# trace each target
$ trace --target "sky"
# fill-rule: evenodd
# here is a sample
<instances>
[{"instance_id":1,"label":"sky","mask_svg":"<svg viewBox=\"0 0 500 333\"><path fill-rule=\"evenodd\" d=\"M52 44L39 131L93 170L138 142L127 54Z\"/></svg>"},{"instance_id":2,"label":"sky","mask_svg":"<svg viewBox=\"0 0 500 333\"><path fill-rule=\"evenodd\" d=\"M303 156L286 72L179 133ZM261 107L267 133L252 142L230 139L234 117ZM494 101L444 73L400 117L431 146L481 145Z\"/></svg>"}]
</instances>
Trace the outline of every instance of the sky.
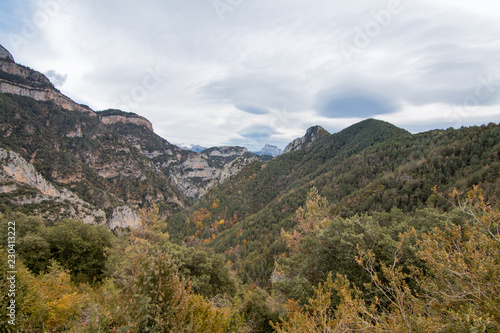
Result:
<instances>
[{"instance_id":1,"label":"sky","mask_svg":"<svg viewBox=\"0 0 500 333\"><path fill-rule=\"evenodd\" d=\"M0 4L0 43L12 53L16 61L46 74L60 91L79 103L88 105L96 111L114 108L136 113L150 120L156 133L174 144L198 144L203 146L240 145L254 151L269 143L283 149L291 140L303 136L309 126L321 125L332 134L366 118L382 119L415 133L433 129L477 125L500 121L500 3L491 0L161 0L3 0Z\"/></svg>"}]
</instances>

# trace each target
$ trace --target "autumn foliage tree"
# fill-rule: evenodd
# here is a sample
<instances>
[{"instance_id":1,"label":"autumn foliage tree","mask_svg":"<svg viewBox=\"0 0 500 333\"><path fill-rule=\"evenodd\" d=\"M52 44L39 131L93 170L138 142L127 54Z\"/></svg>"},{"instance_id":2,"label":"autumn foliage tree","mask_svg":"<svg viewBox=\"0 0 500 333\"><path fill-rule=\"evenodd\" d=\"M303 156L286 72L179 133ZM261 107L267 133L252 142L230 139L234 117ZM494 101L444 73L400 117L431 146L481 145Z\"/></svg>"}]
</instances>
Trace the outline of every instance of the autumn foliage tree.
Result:
<instances>
[{"instance_id":1,"label":"autumn foliage tree","mask_svg":"<svg viewBox=\"0 0 500 333\"><path fill-rule=\"evenodd\" d=\"M163 252L150 251L145 253L138 253L124 270L118 273L117 279L122 307L120 326L124 329L134 332L226 332L230 327L238 325L238 320L231 317L229 309L217 308L200 296L192 294L187 280L181 280L177 275L176 267L168 254Z\"/></svg>"},{"instance_id":2,"label":"autumn foliage tree","mask_svg":"<svg viewBox=\"0 0 500 333\"><path fill-rule=\"evenodd\" d=\"M451 203L467 217L461 226L450 222L444 229L436 228L430 232L419 234L414 230L402 234L391 264L379 261L371 250L360 250L357 260L370 276L371 282L367 287L371 293L382 297L369 298L343 276L338 274L335 281L329 276L325 284L315 289L315 295L305 307L289 300L287 316L282 323L273 324L277 332L335 332L356 331L379 332L496 332L500 330L500 213L487 204L479 188L475 187L464 197L455 189L451 194ZM417 245L417 255L424 265L420 267L404 264L402 252L408 243ZM331 301L335 293L340 300L338 305Z\"/></svg>"}]
</instances>

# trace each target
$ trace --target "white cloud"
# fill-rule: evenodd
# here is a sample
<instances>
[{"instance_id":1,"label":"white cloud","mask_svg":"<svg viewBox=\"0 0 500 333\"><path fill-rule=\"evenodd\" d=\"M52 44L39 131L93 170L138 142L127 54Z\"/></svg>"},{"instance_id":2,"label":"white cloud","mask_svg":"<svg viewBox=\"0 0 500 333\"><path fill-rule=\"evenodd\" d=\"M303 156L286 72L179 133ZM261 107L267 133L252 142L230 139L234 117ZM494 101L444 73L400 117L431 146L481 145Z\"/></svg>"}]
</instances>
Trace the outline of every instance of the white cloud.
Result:
<instances>
[{"instance_id":1,"label":"white cloud","mask_svg":"<svg viewBox=\"0 0 500 333\"><path fill-rule=\"evenodd\" d=\"M360 116L373 115L414 131L429 129L458 122L455 110L467 105L475 111L458 116L465 125L499 120L499 114L493 111L500 102L500 25L498 5L488 0L470 1L450 1L369 0L355 1L292 0L227 2L231 9L222 13L215 8L212 1L153 0L142 2L128 0L90 1L47 0L19 1L7 0L3 6L8 9L8 26L0 25L0 41L13 53L17 61L44 72L64 73L67 79L60 81L62 91L79 102L100 110L119 106L151 119L156 132L170 141L211 145L242 144L253 147L269 143L284 147L287 142L303 134L308 126L319 124L332 131L361 120ZM12 45L12 33L21 36L27 20L32 22L37 13L47 17L26 43ZM360 107L371 101L377 104L365 113ZM338 113L325 109L328 105L346 108Z\"/></svg>"}]
</instances>

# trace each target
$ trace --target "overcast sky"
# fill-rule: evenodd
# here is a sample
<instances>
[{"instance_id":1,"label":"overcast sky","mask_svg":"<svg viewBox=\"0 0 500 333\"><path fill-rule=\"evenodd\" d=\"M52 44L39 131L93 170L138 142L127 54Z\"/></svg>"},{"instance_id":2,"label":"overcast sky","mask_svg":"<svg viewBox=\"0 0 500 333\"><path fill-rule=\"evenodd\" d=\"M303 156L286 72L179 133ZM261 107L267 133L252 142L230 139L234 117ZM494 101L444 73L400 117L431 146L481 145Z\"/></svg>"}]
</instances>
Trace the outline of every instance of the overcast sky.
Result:
<instances>
[{"instance_id":1,"label":"overcast sky","mask_svg":"<svg viewBox=\"0 0 500 333\"><path fill-rule=\"evenodd\" d=\"M266 143L283 147L294 138L302 136L308 127L319 124L332 133L369 117L385 120L415 133L436 128L460 127L500 121L500 4L492 0L160 0L2 0L0 4L0 43L12 53L16 61L46 74L61 91L79 103L87 104L95 110L117 108L142 115L152 121L155 132L172 143L199 144L204 146L241 145L256 151Z\"/></svg>"}]
</instances>

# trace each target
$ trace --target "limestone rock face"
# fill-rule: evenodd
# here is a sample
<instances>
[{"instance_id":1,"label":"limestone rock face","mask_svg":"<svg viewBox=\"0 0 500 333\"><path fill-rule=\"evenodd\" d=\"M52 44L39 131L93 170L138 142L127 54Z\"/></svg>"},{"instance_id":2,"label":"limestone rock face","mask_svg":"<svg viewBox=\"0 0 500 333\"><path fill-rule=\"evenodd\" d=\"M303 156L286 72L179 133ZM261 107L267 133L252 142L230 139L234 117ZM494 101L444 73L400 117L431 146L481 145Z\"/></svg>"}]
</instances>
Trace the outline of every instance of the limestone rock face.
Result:
<instances>
[{"instance_id":1,"label":"limestone rock face","mask_svg":"<svg viewBox=\"0 0 500 333\"><path fill-rule=\"evenodd\" d=\"M119 206L121 207L116 207L113 211L112 217L108 220L107 225L110 230L113 230L118 227L123 228L127 228L134 229L140 227L140 218L138 214L128 206Z\"/></svg>"},{"instance_id":2,"label":"limestone rock face","mask_svg":"<svg viewBox=\"0 0 500 333\"><path fill-rule=\"evenodd\" d=\"M236 159L225 165L215 178L208 183L205 187L200 190L200 194L203 195L207 193L210 189L223 183L233 176L236 175L242 171L244 167L258 160L256 157L252 158L246 158L241 156L236 158Z\"/></svg>"},{"instance_id":3,"label":"limestone rock face","mask_svg":"<svg viewBox=\"0 0 500 333\"><path fill-rule=\"evenodd\" d=\"M138 117L127 117L119 115L111 115L109 116L101 116L100 118L103 123L107 125L109 125L118 123L129 124L133 124L146 127L147 128L153 132L153 128L151 122L150 122L146 119L142 117L136 116Z\"/></svg>"},{"instance_id":4,"label":"limestone rock face","mask_svg":"<svg viewBox=\"0 0 500 333\"><path fill-rule=\"evenodd\" d=\"M13 57L11 53L1 45L0 46L0 60L3 60L14 63L15 62Z\"/></svg>"},{"instance_id":5,"label":"limestone rock face","mask_svg":"<svg viewBox=\"0 0 500 333\"><path fill-rule=\"evenodd\" d=\"M40 211L38 213L41 217L53 220L67 217L82 221L91 224L103 224L106 220L106 215L103 211L82 200L72 192L64 188L57 188L49 182L29 163L17 153L0 148L0 193L6 194L12 204L17 205L51 205L58 208L49 210L50 213Z\"/></svg>"},{"instance_id":6,"label":"limestone rock face","mask_svg":"<svg viewBox=\"0 0 500 333\"><path fill-rule=\"evenodd\" d=\"M225 158L229 157L242 156L249 151L245 148L244 147L232 146L220 146L222 147L217 147L206 149L206 150L202 152L202 156L211 157L221 157Z\"/></svg>"},{"instance_id":7,"label":"limestone rock face","mask_svg":"<svg viewBox=\"0 0 500 333\"><path fill-rule=\"evenodd\" d=\"M6 93L29 97L38 101L51 101L63 108L70 111L77 111L82 112L94 117L97 115L89 108L78 104L58 91L46 76L36 71L21 65L19 65L9 60L12 57L9 52L0 46L0 54L3 52L3 56L0 56L0 72L6 73L7 78L0 77L0 93Z\"/></svg>"},{"instance_id":8,"label":"limestone rock face","mask_svg":"<svg viewBox=\"0 0 500 333\"><path fill-rule=\"evenodd\" d=\"M309 128L306 132L305 136L296 139L287 145L283 153L286 153L303 149L308 147L318 140L329 134L327 131L320 126L314 126Z\"/></svg>"},{"instance_id":9,"label":"limestone rock face","mask_svg":"<svg viewBox=\"0 0 500 333\"><path fill-rule=\"evenodd\" d=\"M0 93L8 93L31 98L38 101L52 101L56 104L67 110L72 111L77 111L86 113L92 116L95 116L95 113L90 109L86 107L80 105L76 103L67 97L63 95L57 91L48 89L38 89L23 85L19 84L15 84L8 82L2 81L0 78Z\"/></svg>"},{"instance_id":10,"label":"limestone rock face","mask_svg":"<svg viewBox=\"0 0 500 333\"><path fill-rule=\"evenodd\" d=\"M231 176L240 172L244 166L251 164L258 159L256 154L250 153L245 147L229 146L208 148L201 153L191 152L178 163L173 163L166 165L169 169L170 179L179 189L184 195L192 199L196 200L208 192L213 187L221 184Z\"/></svg>"}]
</instances>

